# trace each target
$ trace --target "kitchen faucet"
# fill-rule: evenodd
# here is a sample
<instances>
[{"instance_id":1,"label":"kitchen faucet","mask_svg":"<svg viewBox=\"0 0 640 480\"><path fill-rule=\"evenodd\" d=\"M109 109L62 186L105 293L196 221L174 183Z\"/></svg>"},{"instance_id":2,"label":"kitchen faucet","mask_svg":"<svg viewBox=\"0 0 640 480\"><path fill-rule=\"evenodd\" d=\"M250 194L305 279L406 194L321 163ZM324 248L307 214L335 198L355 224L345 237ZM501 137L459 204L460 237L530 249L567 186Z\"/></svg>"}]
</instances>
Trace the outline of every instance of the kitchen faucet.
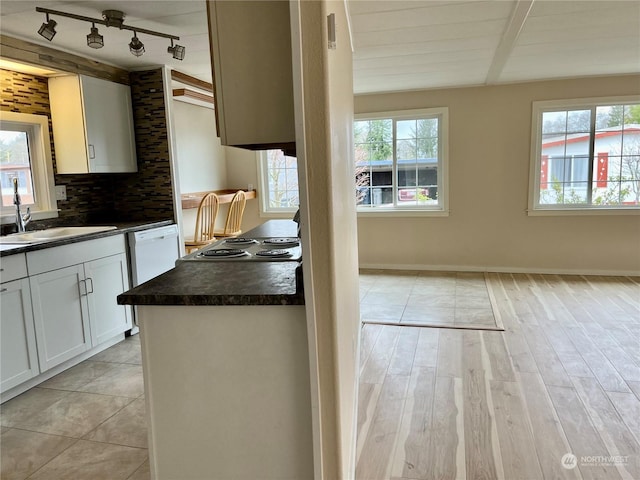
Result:
<instances>
[{"instance_id":1,"label":"kitchen faucet","mask_svg":"<svg viewBox=\"0 0 640 480\"><path fill-rule=\"evenodd\" d=\"M30 207L27 207L27 213L23 216L20 211L21 200L20 196L18 192L18 178L14 176L13 180L14 192L14 198L13 202L16 207L16 224L18 232L24 232L27 230L25 228L31 219Z\"/></svg>"}]
</instances>

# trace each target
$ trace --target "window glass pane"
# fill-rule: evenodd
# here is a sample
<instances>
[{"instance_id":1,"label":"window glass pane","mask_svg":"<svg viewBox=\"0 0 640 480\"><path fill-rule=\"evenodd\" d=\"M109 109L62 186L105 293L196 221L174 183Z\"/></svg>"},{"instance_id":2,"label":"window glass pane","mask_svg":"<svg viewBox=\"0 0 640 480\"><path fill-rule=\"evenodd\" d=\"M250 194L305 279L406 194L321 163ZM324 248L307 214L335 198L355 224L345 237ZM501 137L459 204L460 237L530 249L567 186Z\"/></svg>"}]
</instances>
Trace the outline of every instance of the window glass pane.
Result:
<instances>
[{"instance_id":1,"label":"window glass pane","mask_svg":"<svg viewBox=\"0 0 640 480\"><path fill-rule=\"evenodd\" d=\"M402 120L396 122L396 134L398 140L407 139L414 139L416 136L416 120Z\"/></svg>"},{"instance_id":2,"label":"window glass pane","mask_svg":"<svg viewBox=\"0 0 640 480\"><path fill-rule=\"evenodd\" d=\"M620 181L612 181L610 182L597 182L596 186L594 186L592 194L592 203L595 205L620 205Z\"/></svg>"},{"instance_id":3,"label":"window glass pane","mask_svg":"<svg viewBox=\"0 0 640 480\"><path fill-rule=\"evenodd\" d=\"M635 129L640 128L640 104L633 105L625 105L623 118L624 122L624 129Z\"/></svg>"},{"instance_id":4,"label":"window glass pane","mask_svg":"<svg viewBox=\"0 0 640 480\"><path fill-rule=\"evenodd\" d=\"M23 131L18 131L0 130L0 180L2 192L2 205L7 206L12 205L14 192L13 181L14 177L18 179L18 191L23 205L34 205L36 200L33 183L33 179L30 161L28 138L28 134Z\"/></svg>"},{"instance_id":5,"label":"window glass pane","mask_svg":"<svg viewBox=\"0 0 640 480\"><path fill-rule=\"evenodd\" d=\"M589 132L590 130L591 110L574 110L567 113L567 132L571 133L574 132Z\"/></svg>"},{"instance_id":6,"label":"window glass pane","mask_svg":"<svg viewBox=\"0 0 640 480\"><path fill-rule=\"evenodd\" d=\"M566 119L567 111L559 111L557 112L544 112L542 116L542 134L563 133L566 131Z\"/></svg>"},{"instance_id":7,"label":"window glass pane","mask_svg":"<svg viewBox=\"0 0 640 480\"><path fill-rule=\"evenodd\" d=\"M397 152L396 152L398 160L411 159L417 159L417 147L415 138L409 140L397 140L396 145Z\"/></svg>"},{"instance_id":8,"label":"window glass pane","mask_svg":"<svg viewBox=\"0 0 640 480\"><path fill-rule=\"evenodd\" d=\"M297 158L285 156L281 150L270 150L266 152L267 158L268 195L269 203L268 207L273 209L284 208L290 209L298 207L299 201L297 169Z\"/></svg>"}]
</instances>

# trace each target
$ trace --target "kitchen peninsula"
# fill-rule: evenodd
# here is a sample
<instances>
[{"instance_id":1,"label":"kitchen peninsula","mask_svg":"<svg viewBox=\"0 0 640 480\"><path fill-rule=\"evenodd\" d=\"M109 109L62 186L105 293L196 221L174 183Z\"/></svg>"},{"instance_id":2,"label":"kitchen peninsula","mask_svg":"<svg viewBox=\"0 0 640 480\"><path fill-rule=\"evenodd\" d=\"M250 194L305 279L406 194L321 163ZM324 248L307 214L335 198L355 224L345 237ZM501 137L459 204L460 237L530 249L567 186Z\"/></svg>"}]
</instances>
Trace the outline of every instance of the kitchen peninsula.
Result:
<instances>
[{"instance_id":1,"label":"kitchen peninsula","mask_svg":"<svg viewBox=\"0 0 640 480\"><path fill-rule=\"evenodd\" d=\"M148 418L151 472L155 479L252 478L310 479L314 476L310 380L306 318L302 287L296 283L296 262L201 262L179 262L174 269L119 296L119 303L138 305ZM272 220L243 235L249 237L290 237L296 235L296 223L286 220Z\"/></svg>"}]
</instances>

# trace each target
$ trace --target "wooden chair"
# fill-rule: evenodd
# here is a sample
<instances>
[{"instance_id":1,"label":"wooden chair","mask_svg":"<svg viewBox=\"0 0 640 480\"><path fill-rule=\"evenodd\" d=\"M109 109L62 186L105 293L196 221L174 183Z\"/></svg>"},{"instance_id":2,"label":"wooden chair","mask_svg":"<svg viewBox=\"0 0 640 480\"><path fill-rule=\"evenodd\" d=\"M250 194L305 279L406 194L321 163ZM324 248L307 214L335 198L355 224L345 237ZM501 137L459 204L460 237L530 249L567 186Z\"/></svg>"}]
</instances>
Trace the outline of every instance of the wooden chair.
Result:
<instances>
[{"instance_id":1,"label":"wooden chair","mask_svg":"<svg viewBox=\"0 0 640 480\"><path fill-rule=\"evenodd\" d=\"M215 237L233 237L242 233L241 225L246 204L246 196L244 191L240 190L235 193L235 194L230 204L225 224L224 230L214 232Z\"/></svg>"},{"instance_id":2,"label":"wooden chair","mask_svg":"<svg viewBox=\"0 0 640 480\"><path fill-rule=\"evenodd\" d=\"M193 239L185 239L185 245L187 253L189 253L213 242L216 241L214 231L216 218L218 213L219 205L219 201L218 196L214 193L208 193L202 199L198 207L195 227L195 231Z\"/></svg>"}]
</instances>

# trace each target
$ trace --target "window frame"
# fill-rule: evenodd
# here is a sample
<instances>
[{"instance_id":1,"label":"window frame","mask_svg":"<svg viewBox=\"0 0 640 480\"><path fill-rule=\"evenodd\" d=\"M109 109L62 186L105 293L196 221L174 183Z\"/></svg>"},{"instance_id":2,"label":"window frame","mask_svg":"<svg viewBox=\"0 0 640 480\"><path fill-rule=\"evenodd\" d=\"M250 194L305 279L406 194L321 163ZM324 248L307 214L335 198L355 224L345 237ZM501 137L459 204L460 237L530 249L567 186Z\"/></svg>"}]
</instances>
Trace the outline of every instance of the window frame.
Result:
<instances>
[{"instance_id":1,"label":"window frame","mask_svg":"<svg viewBox=\"0 0 640 480\"><path fill-rule=\"evenodd\" d=\"M55 190L49 123L49 118L44 115L27 114L14 112L0 111L0 127L8 130L23 131L27 133L29 145L30 165L32 171L34 192L36 193L36 203L31 206L31 215L33 220L54 218L58 217L58 211ZM0 210L0 223L8 224L16 222L15 205L3 206ZM23 206L21 210L22 214L26 214L26 210Z\"/></svg>"},{"instance_id":2,"label":"window frame","mask_svg":"<svg viewBox=\"0 0 640 480\"><path fill-rule=\"evenodd\" d=\"M260 195L258 195L260 204L260 217L263 218L286 219L291 219L299 207L269 207L269 201L270 193L268 183L268 153L267 155L268 150L265 150L257 152L257 157L260 191ZM300 191L299 180L298 183L298 193L300 196Z\"/></svg>"},{"instance_id":3,"label":"window frame","mask_svg":"<svg viewBox=\"0 0 640 480\"><path fill-rule=\"evenodd\" d=\"M600 106L640 104L640 96L616 96L558 100L538 101L532 102L532 116L528 202L527 215L532 216L577 215L640 215L640 206L577 204L540 204L541 157L542 147L542 121L543 113L579 109L589 109L593 111ZM595 135L595 116L591 120L589 135L589 150L588 155L590 177L587 182L593 183L593 171Z\"/></svg>"},{"instance_id":4,"label":"window frame","mask_svg":"<svg viewBox=\"0 0 640 480\"><path fill-rule=\"evenodd\" d=\"M431 108L362 113L354 114L354 121L360 121L388 119L392 120L392 147L393 151L392 166L392 186L395 206L379 208L357 205L357 215L365 217L379 217L448 216L449 211L449 107L435 107ZM397 141L396 122L406 120L419 120L439 117L438 155L438 204L434 206L418 205L397 205L398 187L398 178L396 146Z\"/></svg>"}]
</instances>

